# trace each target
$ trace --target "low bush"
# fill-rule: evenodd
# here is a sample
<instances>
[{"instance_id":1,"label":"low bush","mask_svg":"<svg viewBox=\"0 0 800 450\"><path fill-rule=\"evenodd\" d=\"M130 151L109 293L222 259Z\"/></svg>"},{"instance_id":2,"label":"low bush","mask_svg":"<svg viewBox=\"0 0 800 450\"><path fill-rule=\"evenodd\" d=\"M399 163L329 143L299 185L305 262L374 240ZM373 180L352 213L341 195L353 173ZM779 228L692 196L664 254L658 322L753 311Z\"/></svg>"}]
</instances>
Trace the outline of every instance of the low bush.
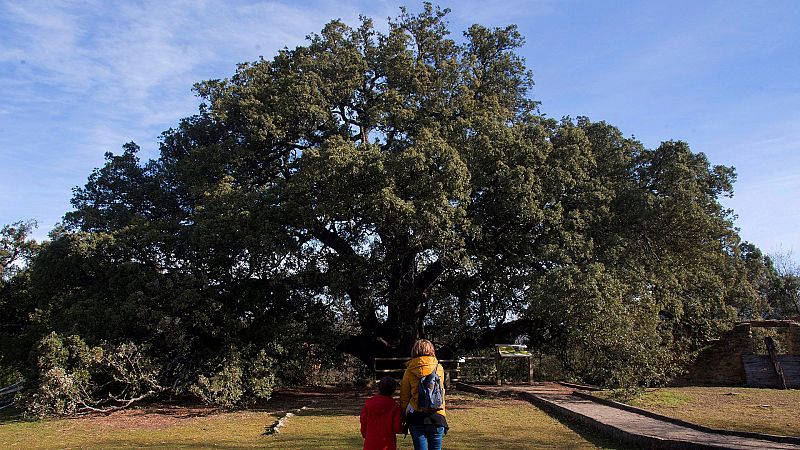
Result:
<instances>
[{"instance_id":1,"label":"low bush","mask_svg":"<svg viewBox=\"0 0 800 450\"><path fill-rule=\"evenodd\" d=\"M29 388L22 397L22 403L28 415L38 417L65 415L101 411L110 411L128 406L134 402L156 395L164 390L159 381L158 367L145 353L144 349L130 342L114 346L89 346L80 337L75 335L64 337L53 332L42 338L36 350L35 376L29 383Z\"/></svg>"}]
</instances>

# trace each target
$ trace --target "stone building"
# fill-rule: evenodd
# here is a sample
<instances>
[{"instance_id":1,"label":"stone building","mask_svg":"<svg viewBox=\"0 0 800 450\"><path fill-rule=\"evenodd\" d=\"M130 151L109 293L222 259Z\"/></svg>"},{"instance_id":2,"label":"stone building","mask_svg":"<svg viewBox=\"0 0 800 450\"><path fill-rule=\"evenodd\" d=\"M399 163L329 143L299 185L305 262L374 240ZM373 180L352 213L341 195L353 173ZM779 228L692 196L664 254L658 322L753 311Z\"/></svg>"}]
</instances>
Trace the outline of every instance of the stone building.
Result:
<instances>
[{"instance_id":1,"label":"stone building","mask_svg":"<svg viewBox=\"0 0 800 450\"><path fill-rule=\"evenodd\" d=\"M800 388L800 323L783 320L737 322L730 331L701 351L689 372L680 382L699 385L713 385L763 387L779 387ZM757 354L755 349L760 346L752 334L754 328L767 328L775 330L776 337L783 350L772 358L767 354Z\"/></svg>"}]
</instances>

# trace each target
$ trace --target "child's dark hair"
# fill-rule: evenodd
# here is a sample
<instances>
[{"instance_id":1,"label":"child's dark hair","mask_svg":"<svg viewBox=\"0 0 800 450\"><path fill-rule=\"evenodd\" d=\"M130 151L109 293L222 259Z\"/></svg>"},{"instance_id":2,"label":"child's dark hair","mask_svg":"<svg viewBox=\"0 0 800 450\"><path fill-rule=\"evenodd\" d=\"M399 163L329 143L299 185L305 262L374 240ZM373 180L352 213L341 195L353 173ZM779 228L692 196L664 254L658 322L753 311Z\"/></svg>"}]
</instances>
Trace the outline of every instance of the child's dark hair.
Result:
<instances>
[{"instance_id":1,"label":"child's dark hair","mask_svg":"<svg viewBox=\"0 0 800 450\"><path fill-rule=\"evenodd\" d=\"M378 383L378 390L381 395L388 396L392 396L396 390L397 384L396 379L387 376L380 379Z\"/></svg>"}]
</instances>

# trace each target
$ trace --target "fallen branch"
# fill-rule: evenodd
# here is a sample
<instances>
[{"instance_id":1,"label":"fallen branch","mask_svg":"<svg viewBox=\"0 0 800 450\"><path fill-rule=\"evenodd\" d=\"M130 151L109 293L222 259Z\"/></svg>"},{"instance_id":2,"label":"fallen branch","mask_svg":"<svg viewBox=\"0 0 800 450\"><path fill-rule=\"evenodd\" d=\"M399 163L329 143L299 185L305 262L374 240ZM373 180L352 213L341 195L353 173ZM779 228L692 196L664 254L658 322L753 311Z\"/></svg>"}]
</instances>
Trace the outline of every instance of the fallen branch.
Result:
<instances>
[{"instance_id":1,"label":"fallen branch","mask_svg":"<svg viewBox=\"0 0 800 450\"><path fill-rule=\"evenodd\" d=\"M6 387L0 388L0 396L15 393L23 389L24 385L23 387L24 380L21 380L11 385Z\"/></svg>"},{"instance_id":2,"label":"fallen branch","mask_svg":"<svg viewBox=\"0 0 800 450\"><path fill-rule=\"evenodd\" d=\"M24 389L24 380L21 380L11 385L4 387L0 389L0 410L4 409L11 406L15 403L16 399L16 393Z\"/></svg>"},{"instance_id":3,"label":"fallen branch","mask_svg":"<svg viewBox=\"0 0 800 450\"><path fill-rule=\"evenodd\" d=\"M82 400L78 400L82 406L78 409L77 414L83 414L98 413L109 414L113 412L125 409L132 405L134 403L143 400L161 392L163 390L152 390L140 396L128 399L119 399L115 397L112 397L108 400L96 403L96 405L100 405L110 400L121 403L122 405L106 407L99 407L90 405Z\"/></svg>"}]
</instances>

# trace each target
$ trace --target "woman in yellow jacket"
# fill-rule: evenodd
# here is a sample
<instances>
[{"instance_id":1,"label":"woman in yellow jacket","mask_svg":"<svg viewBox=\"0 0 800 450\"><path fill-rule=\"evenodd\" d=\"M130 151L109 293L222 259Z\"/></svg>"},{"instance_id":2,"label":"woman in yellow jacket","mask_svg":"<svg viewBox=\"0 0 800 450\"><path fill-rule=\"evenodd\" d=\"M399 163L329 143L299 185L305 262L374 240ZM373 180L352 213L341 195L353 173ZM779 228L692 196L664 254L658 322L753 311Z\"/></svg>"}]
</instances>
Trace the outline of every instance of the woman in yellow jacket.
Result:
<instances>
[{"instance_id":1,"label":"woman in yellow jacket","mask_svg":"<svg viewBox=\"0 0 800 450\"><path fill-rule=\"evenodd\" d=\"M446 416L444 397L444 387L442 386L443 401L440 409L432 412L421 411L419 407L419 389L420 379L430 374L436 370L440 380L444 381L444 370L436 358L433 344L429 341L423 339L415 342L411 353L412 359L406 362L406 368L401 383L400 400L405 422L409 429L415 450L440 450L443 438L448 428Z\"/></svg>"}]
</instances>

